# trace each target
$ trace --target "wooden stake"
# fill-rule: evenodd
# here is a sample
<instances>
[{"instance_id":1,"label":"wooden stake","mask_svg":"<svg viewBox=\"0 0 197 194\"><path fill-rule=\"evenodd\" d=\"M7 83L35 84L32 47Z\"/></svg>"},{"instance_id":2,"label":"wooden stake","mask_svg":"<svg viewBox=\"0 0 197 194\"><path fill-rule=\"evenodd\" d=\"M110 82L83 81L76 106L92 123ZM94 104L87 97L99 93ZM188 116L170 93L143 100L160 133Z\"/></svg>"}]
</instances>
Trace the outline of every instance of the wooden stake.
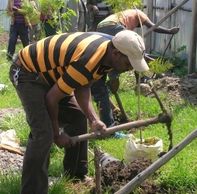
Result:
<instances>
[{"instance_id":1,"label":"wooden stake","mask_svg":"<svg viewBox=\"0 0 197 194\"><path fill-rule=\"evenodd\" d=\"M96 194L101 194L101 169L100 158L100 154L99 150L95 147L94 149L94 153L95 157L94 156L95 171L95 182L96 186L95 190Z\"/></svg>"},{"instance_id":2,"label":"wooden stake","mask_svg":"<svg viewBox=\"0 0 197 194\"><path fill-rule=\"evenodd\" d=\"M18 148L14 148L8 145L0 144L0 149L2 150L6 150L12 153L18 154L23 156L25 154Z\"/></svg>"}]
</instances>

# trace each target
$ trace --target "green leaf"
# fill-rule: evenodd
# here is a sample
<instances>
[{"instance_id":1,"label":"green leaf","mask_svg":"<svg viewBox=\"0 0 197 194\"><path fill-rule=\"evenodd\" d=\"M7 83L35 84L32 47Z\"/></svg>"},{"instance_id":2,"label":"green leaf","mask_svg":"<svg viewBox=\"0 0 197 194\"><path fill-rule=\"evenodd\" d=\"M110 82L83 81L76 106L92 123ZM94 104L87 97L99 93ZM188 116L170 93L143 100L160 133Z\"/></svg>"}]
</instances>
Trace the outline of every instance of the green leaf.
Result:
<instances>
[{"instance_id":1,"label":"green leaf","mask_svg":"<svg viewBox=\"0 0 197 194\"><path fill-rule=\"evenodd\" d=\"M171 69L172 69L173 65L173 64L168 61L161 58L158 58L153 61L149 62L149 67L151 72L158 73L158 74L163 73Z\"/></svg>"}]
</instances>

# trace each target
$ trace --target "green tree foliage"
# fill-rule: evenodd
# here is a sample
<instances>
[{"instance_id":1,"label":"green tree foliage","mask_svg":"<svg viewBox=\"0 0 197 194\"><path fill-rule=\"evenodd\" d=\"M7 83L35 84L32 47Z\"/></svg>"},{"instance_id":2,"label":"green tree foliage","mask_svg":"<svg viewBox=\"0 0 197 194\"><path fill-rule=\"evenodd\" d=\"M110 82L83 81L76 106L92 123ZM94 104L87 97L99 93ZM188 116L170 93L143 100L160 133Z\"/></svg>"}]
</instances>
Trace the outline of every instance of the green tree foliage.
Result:
<instances>
[{"instance_id":1,"label":"green tree foliage","mask_svg":"<svg viewBox=\"0 0 197 194\"><path fill-rule=\"evenodd\" d=\"M47 13L52 12L51 14L54 12L58 11L60 8L64 6L64 0L38 0L38 2L40 6L41 11L45 14L49 14Z\"/></svg>"},{"instance_id":2,"label":"green tree foliage","mask_svg":"<svg viewBox=\"0 0 197 194\"><path fill-rule=\"evenodd\" d=\"M61 20L64 20L64 28L66 31L71 24L70 19L72 16L76 16L76 15L75 11L67 7L65 12L61 13L60 14L60 9L63 8L65 9L65 1L63 0L38 0L38 1L40 5L40 9L43 14L51 16L51 20L50 18L48 22L52 26L54 25L59 26L59 30L61 32L63 31L61 23ZM58 24L59 22L59 25Z\"/></svg>"},{"instance_id":3,"label":"green tree foliage","mask_svg":"<svg viewBox=\"0 0 197 194\"><path fill-rule=\"evenodd\" d=\"M72 24L71 22L71 18L72 16L76 16L76 12L73 10L69 8L66 8L66 12L62 13L61 16L61 17L64 21L64 29L67 31Z\"/></svg>"},{"instance_id":4,"label":"green tree foliage","mask_svg":"<svg viewBox=\"0 0 197 194\"><path fill-rule=\"evenodd\" d=\"M62 33L61 21L63 18L64 22L64 29L67 29L71 24L70 19L72 16L76 16L76 14L74 10L67 8L66 7L66 11L63 13L60 12L60 9L63 8L65 9L65 1L63 0L37 0L36 5L36 9L33 5L29 0L23 0L22 3L21 9L19 10L25 17L29 25L39 23L40 21L40 15L41 13L44 15L48 16L48 18L47 22L52 26L57 26L61 29L59 29Z\"/></svg>"},{"instance_id":5,"label":"green tree foliage","mask_svg":"<svg viewBox=\"0 0 197 194\"><path fill-rule=\"evenodd\" d=\"M48 21L47 22L52 26L58 26L59 22L60 18L61 20L60 10L63 6L64 8L64 1L62 0L38 0L39 6L40 6L40 10L42 14L48 17Z\"/></svg>"},{"instance_id":6,"label":"green tree foliage","mask_svg":"<svg viewBox=\"0 0 197 194\"><path fill-rule=\"evenodd\" d=\"M29 0L23 0L22 2L21 9L19 9L19 12L23 14L24 14L24 15L26 19L29 24L36 24L40 22L40 12L31 4Z\"/></svg>"}]
</instances>

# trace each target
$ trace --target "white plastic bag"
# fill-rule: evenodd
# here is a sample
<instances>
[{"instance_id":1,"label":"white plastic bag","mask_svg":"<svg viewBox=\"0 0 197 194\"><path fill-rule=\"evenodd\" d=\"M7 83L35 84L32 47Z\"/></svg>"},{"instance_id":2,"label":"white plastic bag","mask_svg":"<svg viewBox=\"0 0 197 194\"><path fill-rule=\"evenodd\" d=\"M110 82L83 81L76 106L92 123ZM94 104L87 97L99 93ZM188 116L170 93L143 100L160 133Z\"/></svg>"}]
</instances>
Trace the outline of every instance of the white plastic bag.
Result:
<instances>
[{"instance_id":1,"label":"white plastic bag","mask_svg":"<svg viewBox=\"0 0 197 194\"><path fill-rule=\"evenodd\" d=\"M124 157L126 162L130 162L136 159L142 158L149 159L153 162L154 161L158 158L158 154L163 151L163 143L162 139L157 138L157 140L155 144L149 144L151 145L146 144L144 138L140 144L140 139L136 139L133 135L130 135L126 143L125 150L125 155Z\"/></svg>"},{"instance_id":2,"label":"white plastic bag","mask_svg":"<svg viewBox=\"0 0 197 194\"><path fill-rule=\"evenodd\" d=\"M10 146L14 148L18 148L20 147L19 145L19 141L16 136L16 133L14 129L9 129L11 130L4 131L1 133L0 134L0 144L6 145Z\"/></svg>"}]
</instances>

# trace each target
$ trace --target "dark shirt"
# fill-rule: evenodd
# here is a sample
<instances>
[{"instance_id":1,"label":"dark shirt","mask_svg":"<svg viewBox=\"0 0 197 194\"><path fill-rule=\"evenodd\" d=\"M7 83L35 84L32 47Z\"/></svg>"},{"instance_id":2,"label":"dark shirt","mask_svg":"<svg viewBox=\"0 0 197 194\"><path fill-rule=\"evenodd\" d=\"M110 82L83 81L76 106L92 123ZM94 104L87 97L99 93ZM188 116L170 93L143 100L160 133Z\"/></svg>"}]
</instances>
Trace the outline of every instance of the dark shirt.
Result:
<instances>
[{"instance_id":1,"label":"dark shirt","mask_svg":"<svg viewBox=\"0 0 197 194\"><path fill-rule=\"evenodd\" d=\"M14 11L14 23L18 24L22 24L26 23L25 20L25 19L24 15L21 14L16 11L15 13ZM14 4L13 5L18 8L21 8L21 0L14 0Z\"/></svg>"}]
</instances>

